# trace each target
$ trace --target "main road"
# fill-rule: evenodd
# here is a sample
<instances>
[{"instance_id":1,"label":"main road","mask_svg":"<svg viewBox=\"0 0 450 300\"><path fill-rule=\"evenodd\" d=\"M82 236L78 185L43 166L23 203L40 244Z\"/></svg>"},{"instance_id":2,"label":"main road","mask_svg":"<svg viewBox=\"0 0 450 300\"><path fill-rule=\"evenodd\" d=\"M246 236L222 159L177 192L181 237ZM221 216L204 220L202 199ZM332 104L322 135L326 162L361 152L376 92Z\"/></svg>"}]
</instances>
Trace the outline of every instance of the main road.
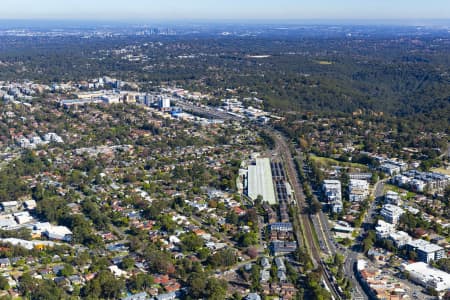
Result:
<instances>
[{"instance_id":1,"label":"main road","mask_svg":"<svg viewBox=\"0 0 450 300\"><path fill-rule=\"evenodd\" d=\"M350 277L353 284L354 289L352 294L355 299L368 299L368 298L361 285L354 275L356 270L355 271L355 266L357 262L359 254L355 249L345 249L344 252L346 259L344 265L344 271L346 275ZM366 225L373 223L373 216L378 204L381 200L383 196L384 186L384 181L378 181L375 185L373 194L375 199L372 201L363 221L363 226L357 239L358 240L362 240L362 239L366 233L367 227Z\"/></svg>"}]
</instances>

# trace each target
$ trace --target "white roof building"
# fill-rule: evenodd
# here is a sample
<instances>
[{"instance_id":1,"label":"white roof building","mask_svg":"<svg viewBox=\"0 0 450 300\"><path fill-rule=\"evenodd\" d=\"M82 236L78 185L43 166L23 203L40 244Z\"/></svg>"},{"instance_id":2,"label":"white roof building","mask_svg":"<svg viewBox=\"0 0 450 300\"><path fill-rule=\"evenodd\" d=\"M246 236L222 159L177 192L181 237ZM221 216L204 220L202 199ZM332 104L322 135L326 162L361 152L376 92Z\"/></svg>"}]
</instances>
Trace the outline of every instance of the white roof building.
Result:
<instances>
[{"instance_id":1,"label":"white roof building","mask_svg":"<svg viewBox=\"0 0 450 300\"><path fill-rule=\"evenodd\" d=\"M430 267L427 263L422 262L418 262L405 266L405 270L409 272L409 278L413 281L423 286L432 288L439 292L442 292L450 289L450 274L446 272Z\"/></svg>"},{"instance_id":2,"label":"white roof building","mask_svg":"<svg viewBox=\"0 0 450 300\"><path fill-rule=\"evenodd\" d=\"M401 168L399 165L390 163L385 163L381 165L380 168L383 172L387 173L390 175L392 175L400 173L401 169Z\"/></svg>"},{"instance_id":3,"label":"white roof building","mask_svg":"<svg viewBox=\"0 0 450 300\"><path fill-rule=\"evenodd\" d=\"M263 201L267 201L271 204L276 204L276 201L271 169L270 162L270 158L256 158L254 165L248 165L248 195L252 200L256 200L259 195L263 196Z\"/></svg>"},{"instance_id":4,"label":"white roof building","mask_svg":"<svg viewBox=\"0 0 450 300\"><path fill-rule=\"evenodd\" d=\"M17 223L12 215L4 215L0 217L0 229L9 230L16 228L18 224Z\"/></svg>"},{"instance_id":5,"label":"white roof building","mask_svg":"<svg viewBox=\"0 0 450 300\"><path fill-rule=\"evenodd\" d=\"M264 283L269 281L271 276L270 275L270 271L266 269L260 271L260 281Z\"/></svg>"},{"instance_id":6,"label":"white roof building","mask_svg":"<svg viewBox=\"0 0 450 300\"><path fill-rule=\"evenodd\" d=\"M60 240L67 241L71 241L72 237L72 233L67 227L63 226L53 226L44 231L44 234L48 236L49 239Z\"/></svg>"},{"instance_id":7,"label":"white roof building","mask_svg":"<svg viewBox=\"0 0 450 300\"><path fill-rule=\"evenodd\" d=\"M49 247L52 247L59 244L56 243L51 241L46 241L34 240L30 241L21 239L13 238L2 238L1 237L0 242L5 243L9 243L15 246L19 246L30 250L36 247L37 246L41 246L41 245Z\"/></svg>"},{"instance_id":8,"label":"white roof building","mask_svg":"<svg viewBox=\"0 0 450 300\"><path fill-rule=\"evenodd\" d=\"M278 270L286 271L286 269L283 259L280 257L276 257L275 259L275 263L277 267Z\"/></svg>"},{"instance_id":9,"label":"white roof building","mask_svg":"<svg viewBox=\"0 0 450 300\"><path fill-rule=\"evenodd\" d=\"M265 269L270 269L271 265L271 264L268 258L267 257L263 257L261 260L261 266Z\"/></svg>"},{"instance_id":10,"label":"white roof building","mask_svg":"<svg viewBox=\"0 0 450 300\"><path fill-rule=\"evenodd\" d=\"M395 232L391 232L389 235L389 239L391 239L398 248L402 247L408 243L411 242L412 238L406 232L402 231L399 231Z\"/></svg>"},{"instance_id":11,"label":"white roof building","mask_svg":"<svg viewBox=\"0 0 450 300\"><path fill-rule=\"evenodd\" d=\"M446 255L444 248L440 246L421 239L417 239L409 242L405 245L408 251L414 251L417 255L417 260L423 262L428 263L432 260L436 261L447 256Z\"/></svg>"},{"instance_id":12,"label":"white roof building","mask_svg":"<svg viewBox=\"0 0 450 300\"><path fill-rule=\"evenodd\" d=\"M393 191L387 191L385 195L385 203L388 204L399 205L401 201L399 194Z\"/></svg>"},{"instance_id":13,"label":"white roof building","mask_svg":"<svg viewBox=\"0 0 450 300\"><path fill-rule=\"evenodd\" d=\"M58 135L55 133L48 133L44 135L44 140L48 142L64 143L62 142L64 142L62 138Z\"/></svg>"},{"instance_id":14,"label":"white roof building","mask_svg":"<svg viewBox=\"0 0 450 300\"><path fill-rule=\"evenodd\" d=\"M410 181L411 188L412 187L415 191L422 192L423 192L426 186L426 183L423 181L418 179L414 179Z\"/></svg>"},{"instance_id":15,"label":"white roof building","mask_svg":"<svg viewBox=\"0 0 450 300\"><path fill-rule=\"evenodd\" d=\"M338 213L342 211L343 207L342 199L341 182L338 180L324 180L323 185L323 189L325 194L326 200L331 207L331 209L334 213Z\"/></svg>"},{"instance_id":16,"label":"white roof building","mask_svg":"<svg viewBox=\"0 0 450 300\"><path fill-rule=\"evenodd\" d=\"M36 201L34 200L27 200L23 202L24 207L29 210L35 209L36 207Z\"/></svg>"},{"instance_id":17,"label":"white roof building","mask_svg":"<svg viewBox=\"0 0 450 300\"><path fill-rule=\"evenodd\" d=\"M72 238L72 232L67 227L63 226L57 226L53 225L48 222L45 222L41 223L37 223L34 225L34 229L42 234L46 235L49 239L60 240L69 242Z\"/></svg>"},{"instance_id":18,"label":"white roof building","mask_svg":"<svg viewBox=\"0 0 450 300\"><path fill-rule=\"evenodd\" d=\"M402 186L409 184L410 180L411 179L403 175L398 175L394 176L392 180L395 184Z\"/></svg>"},{"instance_id":19,"label":"white roof building","mask_svg":"<svg viewBox=\"0 0 450 300\"><path fill-rule=\"evenodd\" d=\"M323 187L327 201L340 200L342 200L341 183L339 180L324 180L323 185Z\"/></svg>"},{"instance_id":20,"label":"white roof building","mask_svg":"<svg viewBox=\"0 0 450 300\"><path fill-rule=\"evenodd\" d=\"M393 224L397 224L401 215L405 212L404 211L403 209L395 205L389 204L384 204L380 212L381 216L385 219L386 222Z\"/></svg>"},{"instance_id":21,"label":"white roof building","mask_svg":"<svg viewBox=\"0 0 450 300\"><path fill-rule=\"evenodd\" d=\"M377 226L375 228L376 234L378 238L387 238L393 232L395 232L395 225L388 223L382 220L378 220Z\"/></svg>"},{"instance_id":22,"label":"white roof building","mask_svg":"<svg viewBox=\"0 0 450 300\"><path fill-rule=\"evenodd\" d=\"M354 179L350 179L349 186L349 200L352 202L359 202L365 200L369 195L369 184L366 180Z\"/></svg>"},{"instance_id":23,"label":"white roof building","mask_svg":"<svg viewBox=\"0 0 450 300\"><path fill-rule=\"evenodd\" d=\"M18 224L22 224L30 222L34 220L32 216L31 217L28 211L24 211L26 212L22 212L16 213L15 212L14 217Z\"/></svg>"},{"instance_id":24,"label":"white roof building","mask_svg":"<svg viewBox=\"0 0 450 300\"><path fill-rule=\"evenodd\" d=\"M17 209L19 205L17 201L4 201L6 202L1 202L0 204L4 212L5 211L12 211Z\"/></svg>"},{"instance_id":25,"label":"white roof building","mask_svg":"<svg viewBox=\"0 0 450 300\"><path fill-rule=\"evenodd\" d=\"M119 266L113 265L111 266L109 266L108 269L112 272L115 277L118 277L127 276L127 272L117 267Z\"/></svg>"}]
</instances>

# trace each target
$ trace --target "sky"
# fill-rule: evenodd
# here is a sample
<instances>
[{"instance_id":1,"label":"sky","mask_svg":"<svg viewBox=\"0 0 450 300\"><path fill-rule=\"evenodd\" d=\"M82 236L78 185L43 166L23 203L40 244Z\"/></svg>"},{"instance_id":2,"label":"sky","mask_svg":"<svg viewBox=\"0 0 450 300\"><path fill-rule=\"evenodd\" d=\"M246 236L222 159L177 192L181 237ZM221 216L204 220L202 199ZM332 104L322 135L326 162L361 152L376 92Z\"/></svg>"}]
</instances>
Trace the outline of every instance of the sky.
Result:
<instances>
[{"instance_id":1,"label":"sky","mask_svg":"<svg viewBox=\"0 0 450 300\"><path fill-rule=\"evenodd\" d=\"M0 0L0 19L49 19L132 20L226 20L234 19L245 20L296 20L329 19L345 20L374 19L450 19L450 0L114 0Z\"/></svg>"}]
</instances>

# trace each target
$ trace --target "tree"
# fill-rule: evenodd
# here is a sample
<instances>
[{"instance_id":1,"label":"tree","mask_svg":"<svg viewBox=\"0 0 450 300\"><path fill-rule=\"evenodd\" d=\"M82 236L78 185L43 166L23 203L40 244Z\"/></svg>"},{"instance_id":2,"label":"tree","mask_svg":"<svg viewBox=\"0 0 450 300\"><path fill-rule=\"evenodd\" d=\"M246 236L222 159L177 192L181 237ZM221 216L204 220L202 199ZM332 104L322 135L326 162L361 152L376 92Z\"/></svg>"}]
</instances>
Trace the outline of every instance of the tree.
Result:
<instances>
[{"instance_id":1,"label":"tree","mask_svg":"<svg viewBox=\"0 0 450 300\"><path fill-rule=\"evenodd\" d=\"M261 268L259 264L255 264L252 266L250 278L251 280L251 290L254 291L258 291L260 288L260 276Z\"/></svg>"},{"instance_id":2,"label":"tree","mask_svg":"<svg viewBox=\"0 0 450 300\"><path fill-rule=\"evenodd\" d=\"M188 233L181 238L181 246L184 251L195 251L197 250L204 245L204 240L195 234L193 233Z\"/></svg>"},{"instance_id":3,"label":"tree","mask_svg":"<svg viewBox=\"0 0 450 300\"><path fill-rule=\"evenodd\" d=\"M61 270L59 275L62 276L66 277L70 276L74 274L74 270L73 266L69 264L65 264L63 269Z\"/></svg>"},{"instance_id":4,"label":"tree","mask_svg":"<svg viewBox=\"0 0 450 300\"><path fill-rule=\"evenodd\" d=\"M375 236L376 236L374 231L373 230L369 230L371 231L368 231L367 236L364 238L363 243L363 251L366 253L372 248L375 241Z\"/></svg>"},{"instance_id":5,"label":"tree","mask_svg":"<svg viewBox=\"0 0 450 300\"><path fill-rule=\"evenodd\" d=\"M29 273L24 273L19 279L19 291L24 295L28 295L34 291L37 285L36 282Z\"/></svg>"},{"instance_id":6,"label":"tree","mask_svg":"<svg viewBox=\"0 0 450 300\"><path fill-rule=\"evenodd\" d=\"M32 292L31 297L32 300L45 300L43 299L55 300L62 299L64 294L62 290L58 287L56 285L53 281L47 280L41 280L43 281L39 281L39 283L36 289Z\"/></svg>"},{"instance_id":7,"label":"tree","mask_svg":"<svg viewBox=\"0 0 450 300\"><path fill-rule=\"evenodd\" d=\"M151 275L147 274L139 273L139 274L132 276L129 281L129 289L135 291L139 291L144 290L148 288L153 284L154 280L154 279Z\"/></svg>"},{"instance_id":8,"label":"tree","mask_svg":"<svg viewBox=\"0 0 450 300\"><path fill-rule=\"evenodd\" d=\"M315 214L319 212L320 210L321 212L322 207L321 203L318 200L314 199L311 204L310 207L310 212L311 214Z\"/></svg>"},{"instance_id":9,"label":"tree","mask_svg":"<svg viewBox=\"0 0 450 300\"><path fill-rule=\"evenodd\" d=\"M239 217L232 209L231 211L227 213L226 218L226 222L230 224L237 225L239 222Z\"/></svg>"},{"instance_id":10,"label":"tree","mask_svg":"<svg viewBox=\"0 0 450 300\"><path fill-rule=\"evenodd\" d=\"M0 290L8 290L10 288L9 285L8 281L5 277L1 276L0 277Z\"/></svg>"},{"instance_id":11,"label":"tree","mask_svg":"<svg viewBox=\"0 0 450 300\"><path fill-rule=\"evenodd\" d=\"M226 295L227 287L227 282L224 280L220 280L213 277L210 277L207 281L205 292L205 298L207 299L211 299L224 300Z\"/></svg>"},{"instance_id":12,"label":"tree","mask_svg":"<svg viewBox=\"0 0 450 300\"><path fill-rule=\"evenodd\" d=\"M188 281L189 291L189 295L194 298L192 299L197 299L201 298L205 290L206 286L206 274L204 273L194 273L189 276Z\"/></svg>"},{"instance_id":13,"label":"tree","mask_svg":"<svg viewBox=\"0 0 450 300\"><path fill-rule=\"evenodd\" d=\"M239 246L243 247L247 247L252 245L256 245L258 242L258 237L257 233L253 232L244 232L246 233L239 234L238 237L238 242Z\"/></svg>"},{"instance_id":14,"label":"tree","mask_svg":"<svg viewBox=\"0 0 450 300\"><path fill-rule=\"evenodd\" d=\"M227 282L222 280L217 279L213 277L207 277L206 273L200 272L202 273L192 273L189 277L188 281L189 291L189 296L193 299L198 299L202 298L209 299L215 299L220 300L225 299L227 288Z\"/></svg>"},{"instance_id":15,"label":"tree","mask_svg":"<svg viewBox=\"0 0 450 300\"><path fill-rule=\"evenodd\" d=\"M226 249L217 252L209 257L208 259L208 263L213 267L231 266L235 264L237 261L237 259L235 251L231 249Z\"/></svg>"},{"instance_id":16,"label":"tree","mask_svg":"<svg viewBox=\"0 0 450 300\"><path fill-rule=\"evenodd\" d=\"M128 257L123 258L123 259L120 265L121 265L121 268L128 271L132 269L134 267L135 261L133 258L128 256Z\"/></svg>"},{"instance_id":17,"label":"tree","mask_svg":"<svg viewBox=\"0 0 450 300\"><path fill-rule=\"evenodd\" d=\"M115 299L120 298L122 291L125 287L125 282L121 279L117 279L108 271L104 270L99 272L99 274L95 278L88 282L82 290L82 295L85 297L89 297L93 299L103 298L106 299Z\"/></svg>"},{"instance_id":18,"label":"tree","mask_svg":"<svg viewBox=\"0 0 450 300\"><path fill-rule=\"evenodd\" d=\"M165 274L173 273L175 270L174 271L174 266L172 262L172 259L169 253L158 250L157 249L147 248L144 253L144 256L148 263L150 268L151 272Z\"/></svg>"}]
</instances>

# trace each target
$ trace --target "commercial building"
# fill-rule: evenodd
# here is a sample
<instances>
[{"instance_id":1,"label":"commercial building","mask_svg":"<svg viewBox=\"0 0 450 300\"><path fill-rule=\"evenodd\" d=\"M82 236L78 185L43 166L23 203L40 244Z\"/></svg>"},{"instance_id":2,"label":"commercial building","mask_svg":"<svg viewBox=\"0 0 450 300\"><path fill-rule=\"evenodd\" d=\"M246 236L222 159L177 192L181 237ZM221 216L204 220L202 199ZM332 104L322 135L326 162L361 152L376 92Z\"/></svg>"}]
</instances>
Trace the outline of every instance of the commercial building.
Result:
<instances>
[{"instance_id":1,"label":"commercial building","mask_svg":"<svg viewBox=\"0 0 450 300\"><path fill-rule=\"evenodd\" d=\"M12 230L18 227L16 226L18 225L13 216L14 215L8 214L10 215L1 215L0 218L0 229L5 230Z\"/></svg>"},{"instance_id":2,"label":"commercial building","mask_svg":"<svg viewBox=\"0 0 450 300\"><path fill-rule=\"evenodd\" d=\"M277 204L276 200L275 195L270 162L270 158L256 158L254 164L248 166L247 185L247 194L252 200L256 200L258 196L262 196L263 200L271 204Z\"/></svg>"},{"instance_id":3,"label":"commercial building","mask_svg":"<svg viewBox=\"0 0 450 300\"><path fill-rule=\"evenodd\" d=\"M380 212L381 216L383 217L386 222L393 224L397 224L401 215L405 212L403 209L395 205L389 204L384 204Z\"/></svg>"},{"instance_id":4,"label":"commercial building","mask_svg":"<svg viewBox=\"0 0 450 300\"><path fill-rule=\"evenodd\" d=\"M171 101L170 98L163 97L159 97L158 102L158 107L162 110L170 110L171 105Z\"/></svg>"},{"instance_id":5,"label":"commercial building","mask_svg":"<svg viewBox=\"0 0 450 300\"><path fill-rule=\"evenodd\" d=\"M24 208L28 210L32 210L36 208L37 205L35 200L31 199L32 200L27 200L23 202L23 204Z\"/></svg>"},{"instance_id":6,"label":"commercial building","mask_svg":"<svg viewBox=\"0 0 450 300\"><path fill-rule=\"evenodd\" d=\"M433 244L424 240L418 239L410 242L406 244L406 249L409 251L414 251L417 255L417 259L422 262L428 263L432 260L435 261L446 257L444 248L435 244Z\"/></svg>"},{"instance_id":7,"label":"commercial building","mask_svg":"<svg viewBox=\"0 0 450 300\"><path fill-rule=\"evenodd\" d=\"M34 226L34 230L41 233L43 235L47 236L49 239L54 240L59 240L63 241L70 242L72 238L72 232L67 227L63 226L56 226L46 222L43 223L36 223Z\"/></svg>"},{"instance_id":8,"label":"commercial building","mask_svg":"<svg viewBox=\"0 0 450 300\"><path fill-rule=\"evenodd\" d=\"M343 207L342 199L341 182L338 180L324 180L323 185L323 189L325 197L325 199L330 206L332 211L335 213L338 213L342 211Z\"/></svg>"},{"instance_id":9,"label":"commercial building","mask_svg":"<svg viewBox=\"0 0 450 300\"><path fill-rule=\"evenodd\" d=\"M30 222L34 220L31 216L28 211L23 211L25 212L21 212L15 213L13 214L15 219L18 224L24 224Z\"/></svg>"},{"instance_id":10,"label":"commercial building","mask_svg":"<svg viewBox=\"0 0 450 300\"><path fill-rule=\"evenodd\" d=\"M431 288L435 290L439 293L444 292L450 289L450 274L446 272L430 267L427 263L423 262L418 262L405 266L405 270L408 272L410 280L415 282L427 288Z\"/></svg>"},{"instance_id":11,"label":"commercial building","mask_svg":"<svg viewBox=\"0 0 450 300\"><path fill-rule=\"evenodd\" d=\"M102 95L100 98L102 101L108 104L114 104L119 103L121 102L121 98L119 94L104 94L106 95Z\"/></svg>"},{"instance_id":12,"label":"commercial building","mask_svg":"<svg viewBox=\"0 0 450 300\"><path fill-rule=\"evenodd\" d=\"M104 102L100 99L67 99L65 100L61 100L59 104L65 108L68 108L72 106L80 106L90 104L95 104L102 103Z\"/></svg>"},{"instance_id":13,"label":"commercial building","mask_svg":"<svg viewBox=\"0 0 450 300\"><path fill-rule=\"evenodd\" d=\"M293 228L292 223L274 223L268 225L270 234L270 239L273 240L291 240L293 237Z\"/></svg>"},{"instance_id":14,"label":"commercial building","mask_svg":"<svg viewBox=\"0 0 450 300\"><path fill-rule=\"evenodd\" d=\"M389 239L393 241L394 245L398 248L402 248L404 246L408 243L412 241L412 238L406 232L402 231L394 231L396 232L391 232L389 235Z\"/></svg>"},{"instance_id":15,"label":"commercial building","mask_svg":"<svg viewBox=\"0 0 450 300\"><path fill-rule=\"evenodd\" d=\"M261 300L261 298L259 294L255 293L252 293L248 294L245 298L245 300Z\"/></svg>"},{"instance_id":16,"label":"commercial building","mask_svg":"<svg viewBox=\"0 0 450 300\"><path fill-rule=\"evenodd\" d=\"M324 180L323 185L323 189L325 194L326 200L326 201L331 202L337 200L341 201L342 199L341 186L341 182L338 180Z\"/></svg>"},{"instance_id":17,"label":"commercial building","mask_svg":"<svg viewBox=\"0 0 450 300\"><path fill-rule=\"evenodd\" d=\"M352 202L360 202L366 199L369 195L369 184L366 180L354 179L350 179L349 186L349 200Z\"/></svg>"},{"instance_id":18,"label":"commercial building","mask_svg":"<svg viewBox=\"0 0 450 300\"><path fill-rule=\"evenodd\" d=\"M0 238L0 242L3 243L9 243L15 246L19 246L29 250L37 248L37 249L41 249L47 247L53 247L60 244L50 241L33 240L31 241L14 238Z\"/></svg>"}]
</instances>

